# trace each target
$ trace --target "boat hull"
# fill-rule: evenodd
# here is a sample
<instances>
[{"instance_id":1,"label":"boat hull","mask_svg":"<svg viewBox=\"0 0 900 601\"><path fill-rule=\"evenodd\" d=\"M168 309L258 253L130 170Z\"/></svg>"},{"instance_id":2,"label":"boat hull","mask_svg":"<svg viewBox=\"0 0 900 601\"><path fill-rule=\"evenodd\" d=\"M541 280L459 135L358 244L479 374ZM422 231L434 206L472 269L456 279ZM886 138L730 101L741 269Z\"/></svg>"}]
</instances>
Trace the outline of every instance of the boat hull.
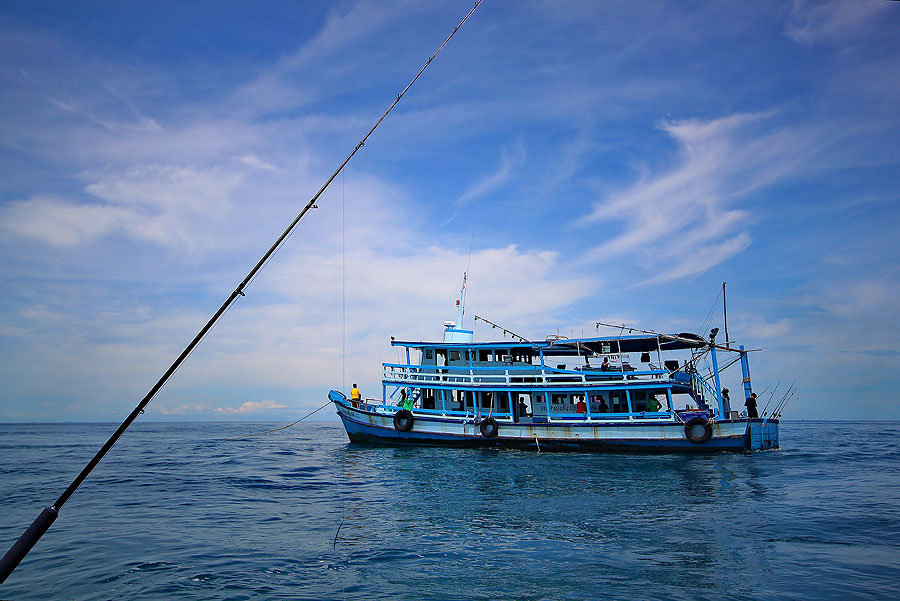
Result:
<instances>
[{"instance_id":1,"label":"boat hull","mask_svg":"<svg viewBox=\"0 0 900 601\"><path fill-rule=\"evenodd\" d=\"M693 442L687 438L684 425L676 422L652 423L637 421L604 423L592 422L513 423L498 420L497 436L487 437L481 433L480 421L429 415L415 414L411 430L403 432L394 427L395 407L374 405L352 406L344 402L335 401L336 408L351 442L396 445L428 445L474 447L500 447L542 450L637 451L656 452L702 452L762 450L778 448L778 421L757 419L713 421L711 436L703 442Z\"/></svg>"}]
</instances>

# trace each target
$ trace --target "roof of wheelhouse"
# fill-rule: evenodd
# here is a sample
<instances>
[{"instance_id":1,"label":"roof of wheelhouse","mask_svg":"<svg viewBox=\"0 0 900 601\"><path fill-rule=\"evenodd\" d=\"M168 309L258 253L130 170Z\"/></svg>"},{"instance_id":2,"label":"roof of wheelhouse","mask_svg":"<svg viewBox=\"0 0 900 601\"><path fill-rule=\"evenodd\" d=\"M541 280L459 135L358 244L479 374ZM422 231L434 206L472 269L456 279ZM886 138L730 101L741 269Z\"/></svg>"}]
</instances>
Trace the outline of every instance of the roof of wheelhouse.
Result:
<instances>
[{"instance_id":1,"label":"roof of wheelhouse","mask_svg":"<svg viewBox=\"0 0 900 601\"><path fill-rule=\"evenodd\" d=\"M524 350L542 350L545 355L574 355L589 350L597 354L613 353L648 352L659 350L670 351L705 347L708 343L699 335L691 333L682 333L678 334L638 335L613 337L548 339L543 341L502 341L457 343L391 340L392 346L426 349L432 348L473 349L493 349L498 348ZM604 351L604 346L609 347L609 351Z\"/></svg>"}]
</instances>

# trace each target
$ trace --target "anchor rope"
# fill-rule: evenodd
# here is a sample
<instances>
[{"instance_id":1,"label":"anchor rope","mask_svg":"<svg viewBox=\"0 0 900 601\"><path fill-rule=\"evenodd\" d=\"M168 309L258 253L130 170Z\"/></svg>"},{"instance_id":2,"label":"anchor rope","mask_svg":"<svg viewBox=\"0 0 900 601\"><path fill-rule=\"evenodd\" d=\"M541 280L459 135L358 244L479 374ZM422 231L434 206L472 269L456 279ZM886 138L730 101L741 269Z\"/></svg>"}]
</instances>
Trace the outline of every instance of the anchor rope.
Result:
<instances>
[{"instance_id":1,"label":"anchor rope","mask_svg":"<svg viewBox=\"0 0 900 601\"><path fill-rule=\"evenodd\" d=\"M287 425L272 429L242 436L222 439L225 441L231 441L243 439L261 435L283 430L293 426L314 414L331 404L330 399L329 401L295 421Z\"/></svg>"}]
</instances>

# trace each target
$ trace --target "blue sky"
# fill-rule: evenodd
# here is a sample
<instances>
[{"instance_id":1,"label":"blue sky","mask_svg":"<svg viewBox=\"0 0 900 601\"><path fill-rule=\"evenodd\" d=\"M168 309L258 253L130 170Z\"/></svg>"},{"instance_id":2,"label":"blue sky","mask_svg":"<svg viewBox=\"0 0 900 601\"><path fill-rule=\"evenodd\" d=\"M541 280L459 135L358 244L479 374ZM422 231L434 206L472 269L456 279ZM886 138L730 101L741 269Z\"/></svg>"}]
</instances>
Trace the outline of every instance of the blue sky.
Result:
<instances>
[{"instance_id":1,"label":"blue sky","mask_svg":"<svg viewBox=\"0 0 900 601\"><path fill-rule=\"evenodd\" d=\"M452 319L462 272L469 268L467 319L476 313L534 339L552 333L592 335L599 320L664 331L694 331L709 320L722 327L717 295L727 280L730 337L753 349L753 377L757 388L796 380L800 392L786 418L900 418L900 202L900 3L866 1L736 3L486 0L362 149L275 258L151 404L146 419L294 419L325 401L326 391L358 381L367 395L380 395L380 362L397 360L388 338L437 339L444 319ZM0 245L4 294L0 298L0 420L119 420L126 415L471 7L470 0L231 3L0 2ZM739 374L730 371L724 383L737 390ZM475 337L492 337L480 324Z\"/></svg>"}]
</instances>

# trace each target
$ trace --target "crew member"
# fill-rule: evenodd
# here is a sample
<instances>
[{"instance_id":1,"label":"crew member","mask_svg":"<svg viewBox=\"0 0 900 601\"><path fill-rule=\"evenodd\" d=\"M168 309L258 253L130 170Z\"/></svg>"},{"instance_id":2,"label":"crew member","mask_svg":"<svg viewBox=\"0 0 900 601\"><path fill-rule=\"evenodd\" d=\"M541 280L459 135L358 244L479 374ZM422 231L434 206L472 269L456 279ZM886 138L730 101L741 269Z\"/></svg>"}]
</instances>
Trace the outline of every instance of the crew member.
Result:
<instances>
[{"instance_id":1,"label":"crew member","mask_svg":"<svg viewBox=\"0 0 900 601\"><path fill-rule=\"evenodd\" d=\"M751 393L750 397L745 401L745 405L747 409L748 418L758 418L757 403L757 397L756 393Z\"/></svg>"},{"instance_id":2,"label":"crew member","mask_svg":"<svg viewBox=\"0 0 900 601\"><path fill-rule=\"evenodd\" d=\"M414 402L408 397L407 389L401 389L400 398L397 405L404 409L412 410L414 406Z\"/></svg>"},{"instance_id":3,"label":"crew member","mask_svg":"<svg viewBox=\"0 0 900 601\"><path fill-rule=\"evenodd\" d=\"M361 403L361 392L355 382L351 391L351 403L354 407L358 407Z\"/></svg>"}]
</instances>

